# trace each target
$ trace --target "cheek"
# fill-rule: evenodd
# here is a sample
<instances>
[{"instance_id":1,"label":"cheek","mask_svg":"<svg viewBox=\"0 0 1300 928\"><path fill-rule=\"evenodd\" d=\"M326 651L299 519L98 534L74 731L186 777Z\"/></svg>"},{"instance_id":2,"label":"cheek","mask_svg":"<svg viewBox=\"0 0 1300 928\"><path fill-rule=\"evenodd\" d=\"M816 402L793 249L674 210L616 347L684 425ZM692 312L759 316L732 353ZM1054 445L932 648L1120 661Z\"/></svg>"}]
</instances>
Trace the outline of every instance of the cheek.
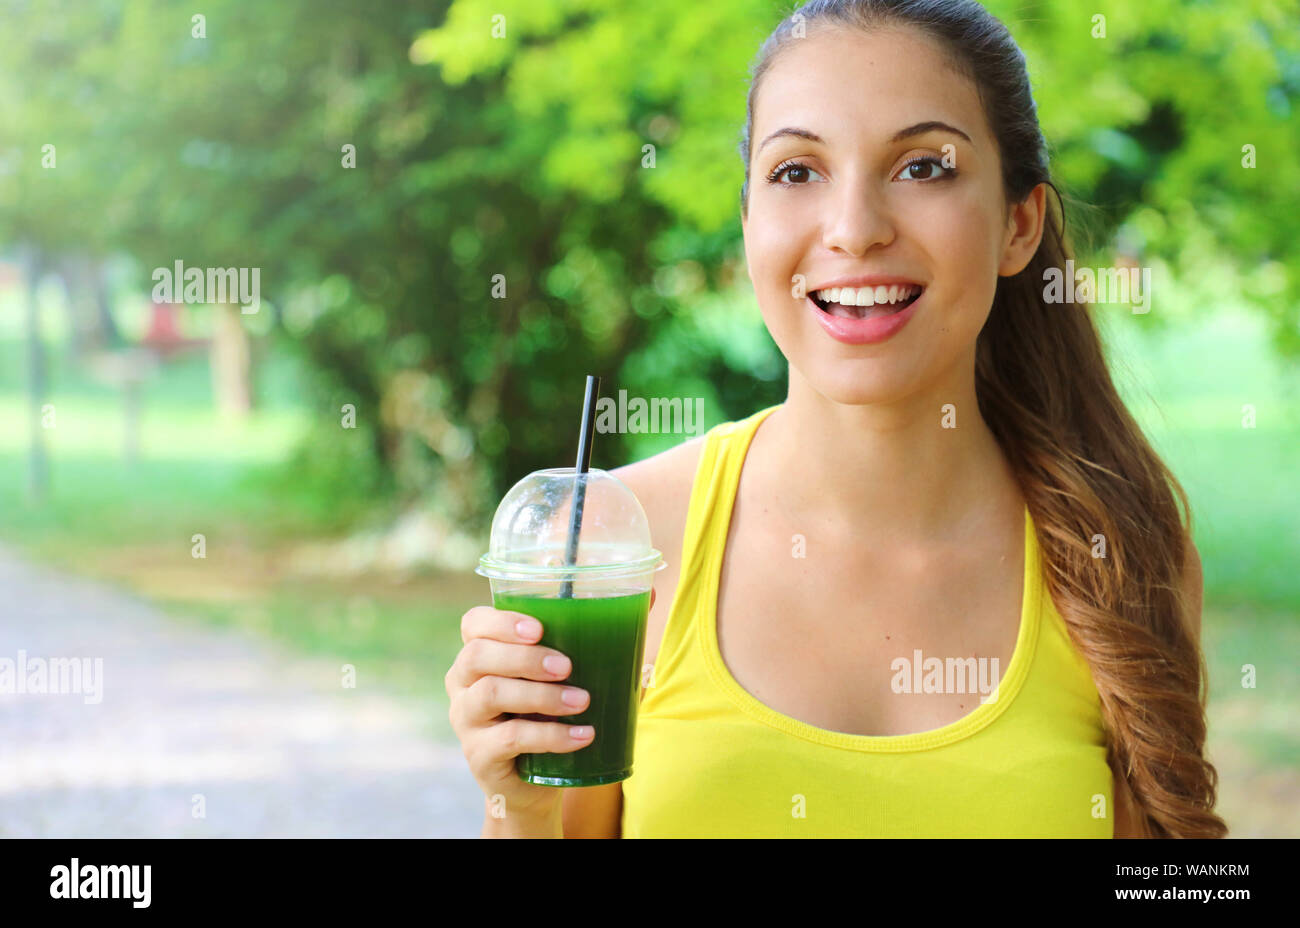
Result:
<instances>
[{"instance_id":1,"label":"cheek","mask_svg":"<svg viewBox=\"0 0 1300 928\"><path fill-rule=\"evenodd\" d=\"M792 257L789 239L782 237L779 223L775 223L760 215L752 216L745 230L745 250L751 262L751 269L757 271L762 278L766 280L781 272Z\"/></svg>"},{"instance_id":2,"label":"cheek","mask_svg":"<svg viewBox=\"0 0 1300 928\"><path fill-rule=\"evenodd\" d=\"M946 278L953 273L976 275L981 278L996 274L996 257L1000 231L997 218L989 209L989 202L972 187L964 195L934 203L932 209L919 210L913 232L918 241L923 241L935 266L936 276Z\"/></svg>"},{"instance_id":3,"label":"cheek","mask_svg":"<svg viewBox=\"0 0 1300 928\"><path fill-rule=\"evenodd\" d=\"M935 294L940 305L949 307L942 324L959 331L971 329L978 332L987 316L996 289L998 258L1001 232L1000 217L989 210L989 199L972 187L971 195L956 197L941 203L936 201L931 209L913 210L914 223L910 223L909 235L924 248L937 289Z\"/></svg>"},{"instance_id":4,"label":"cheek","mask_svg":"<svg viewBox=\"0 0 1300 928\"><path fill-rule=\"evenodd\" d=\"M791 299L791 291L794 285L793 277L797 270L800 245L791 238L788 228L784 232L779 225L753 217L744 232L744 247L749 274L756 295L766 318L769 308L777 307L785 308Z\"/></svg>"}]
</instances>

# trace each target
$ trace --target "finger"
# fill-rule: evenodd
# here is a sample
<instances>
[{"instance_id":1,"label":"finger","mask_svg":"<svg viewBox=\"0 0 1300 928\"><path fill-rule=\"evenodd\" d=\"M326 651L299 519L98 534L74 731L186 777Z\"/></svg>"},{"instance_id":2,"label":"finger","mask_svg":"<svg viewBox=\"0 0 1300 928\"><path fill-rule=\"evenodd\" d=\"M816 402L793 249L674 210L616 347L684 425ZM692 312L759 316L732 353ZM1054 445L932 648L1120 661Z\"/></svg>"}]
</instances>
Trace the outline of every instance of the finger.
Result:
<instances>
[{"instance_id":1,"label":"finger","mask_svg":"<svg viewBox=\"0 0 1300 928\"><path fill-rule=\"evenodd\" d=\"M460 709L463 721L470 725L487 725L503 713L527 715L563 716L579 713L588 708L590 701L589 693L579 687L490 675L479 678L464 692Z\"/></svg>"},{"instance_id":2,"label":"finger","mask_svg":"<svg viewBox=\"0 0 1300 928\"><path fill-rule=\"evenodd\" d=\"M522 678L547 682L563 680L572 672L572 663L568 657L557 650L539 645L506 643L489 638L473 638L461 650L447 675L447 688L468 687L486 675Z\"/></svg>"},{"instance_id":3,"label":"finger","mask_svg":"<svg viewBox=\"0 0 1300 928\"><path fill-rule=\"evenodd\" d=\"M561 722L543 722L520 719L511 719L493 726L489 743L491 773L498 776L517 776L514 770L514 758L523 753L565 753L578 750L591 744L594 737L593 726L574 726ZM575 738L569 732L576 727L586 731L585 737Z\"/></svg>"},{"instance_id":4,"label":"finger","mask_svg":"<svg viewBox=\"0 0 1300 928\"><path fill-rule=\"evenodd\" d=\"M467 643L474 638L489 638L501 641L519 643L532 643L540 640L542 633L542 625L536 618L517 612L506 610L500 610L487 606L475 606L463 614L461 625L462 642Z\"/></svg>"}]
</instances>

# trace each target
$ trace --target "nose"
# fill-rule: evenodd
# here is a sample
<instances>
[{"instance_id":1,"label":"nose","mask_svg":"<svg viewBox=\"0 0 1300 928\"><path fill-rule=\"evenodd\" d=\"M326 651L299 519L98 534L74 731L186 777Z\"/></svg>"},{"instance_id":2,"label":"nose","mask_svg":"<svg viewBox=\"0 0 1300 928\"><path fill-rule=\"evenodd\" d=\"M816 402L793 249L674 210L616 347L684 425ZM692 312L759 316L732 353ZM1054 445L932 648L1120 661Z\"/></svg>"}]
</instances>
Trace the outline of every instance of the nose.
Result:
<instances>
[{"instance_id":1,"label":"nose","mask_svg":"<svg viewBox=\"0 0 1300 928\"><path fill-rule=\"evenodd\" d=\"M894 223L887 203L881 191L864 178L848 178L831 197L830 212L824 225L823 242L826 248L855 256L865 254L872 246L889 244L895 236Z\"/></svg>"}]
</instances>

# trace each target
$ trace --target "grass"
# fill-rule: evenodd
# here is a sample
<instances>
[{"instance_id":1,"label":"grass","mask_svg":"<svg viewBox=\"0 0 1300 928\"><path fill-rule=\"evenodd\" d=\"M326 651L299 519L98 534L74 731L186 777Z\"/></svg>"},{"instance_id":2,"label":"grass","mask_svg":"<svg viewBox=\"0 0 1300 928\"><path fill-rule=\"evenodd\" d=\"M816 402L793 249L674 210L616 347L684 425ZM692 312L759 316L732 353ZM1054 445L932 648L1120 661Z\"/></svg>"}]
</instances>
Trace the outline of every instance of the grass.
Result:
<instances>
[{"instance_id":1,"label":"grass","mask_svg":"<svg viewBox=\"0 0 1300 928\"><path fill-rule=\"evenodd\" d=\"M1300 837L1300 737L1295 720L1295 707L1300 701L1300 679L1293 656L1300 651L1300 626L1293 611L1273 612L1249 605L1230 607L1207 605L1204 617L1203 643L1209 667L1208 737L1207 754L1216 767L1220 782L1218 813L1228 822L1231 836ZM1253 682L1246 676L1246 667L1254 670Z\"/></svg>"},{"instance_id":2,"label":"grass","mask_svg":"<svg viewBox=\"0 0 1300 928\"><path fill-rule=\"evenodd\" d=\"M349 465L367 455L365 432L340 428L337 414L315 400L312 382L292 355L263 346L257 370L258 409L248 418L221 417L214 409L206 354L199 352L176 358L143 385L136 461L125 457L125 403L120 389L104 384L61 351L49 351L49 385L44 404L49 411L49 427L40 430L49 461L50 494L36 505L27 493L28 452L31 432L29 404L23 392L26 361L22 344L0 339L0 503L7 514L0 531L23 539L25 545L54 557L71 546L132 543L158 544L170 536L188 548L191 534L202 533L263 544L343 531L372 514L382 519L388 499L367 496L366 474L348 472ZM298 451L293 467L285 464Z\"/></svg>"},{"instance_id":3,"label":"grass","mask_svg":"<svg viewBox=\"0 0 1300 928\"><path fill-rule=\"evenodd\" d=\"M1129 406L1190 496L1196 542L1204 565L1207 601L1248 604L1300 614L1300 577L1291 566L1300 562L1300 501L1297 497L1297 465L1300 461L1300 374L1295 363L1273 358L1254 319L1229 313L1214 313L1201 325L1152 337L1118 319L1108 329L1116 375ZM1248 404L1255 409L1255 427L1243 427L1243 407Z\"/></svg>"},{"instance_id":4,"label":"grass","mask_svg":"<svg viewBox=\"0 0 1300 928\"><path fill-rule=\"evenodd\" d=\"M1219 810L1236 836L1300 837L1300 729L1294 721L1294 707L1300 703L1300 673L1293 658L1300 650L1300 508L1296 477L1300 456L1300 379L1295 365L1272 357L1254 320L1229 312L1214 312L1200 325L1183 324L1178 331L1149 335L1121 318L1106 327L1116 376L1127 403L1190 496L1195 537L1206 577L1202 640L1209 672L1209 734L1207 752L1220 776ZM1247 404L1255 411L1253 428L1244 417Z\"/></svg>"},{"instance_id":5,"label":"grass","mask_svg":"<svg viewBox=\"0 0 1300 928\"><path fill-rule=\"evenodd\" d=\"M182 621L237 626L343 662L429 704L432 729L449 738L442 676L461 646L458 620L467 607L487 600L486 584L471 574L348 577L302 573L291 558L298 542L335 535L371 515L382 520L387 503L356 490L340 462L362 436L322 424L337 424L333 410L319 408L302 370L287 355L268 355L259 372L264 404L246 421L223 420L213 413L205 357L191 357L166 366L146 388L139 463L128 465L121 455L121 395L56 357L48 399L55 407L57 425L44 433L50 445L52 493L42 506L29 503L25 487L27 410L21 391L24 366L20 343L0 339L0 537L46 560L148 597ZM1262 334L1250 319L1223 313L1152 336L1119 314L1103 319L1120 390L1153 442L1189 492L1206 581L1204 641L1210 672L1210 754L1223 779L1220 809L1238 834L1300 834L1300 740L1291 713L1300 698L1300 674L1292 658L1300 648L1300 506L1295 477L1300 455L1300 404L1295 372L1271 357ZM312 453L291 467L284 464L309 435ZM206 537L207 558L190 556L195 532ZM1243 665L1255 667L1256 688L1242 688ZM1255 407L1255 428L1242 427L1244 404Z\"/></svg>"}]
</instances>

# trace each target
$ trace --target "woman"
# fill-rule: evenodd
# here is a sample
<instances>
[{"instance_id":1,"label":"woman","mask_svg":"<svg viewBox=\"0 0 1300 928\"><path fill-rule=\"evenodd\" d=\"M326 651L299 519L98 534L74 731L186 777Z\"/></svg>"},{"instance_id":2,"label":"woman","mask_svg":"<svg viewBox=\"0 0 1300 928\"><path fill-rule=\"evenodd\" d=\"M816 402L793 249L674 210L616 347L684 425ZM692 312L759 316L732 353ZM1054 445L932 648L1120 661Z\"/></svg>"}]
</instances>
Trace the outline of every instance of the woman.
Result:
<instances>
[{"instance_id":1,"label":"woman","mask_svg":"<svg viewBox=\"0 0 1300 928\"><path fill-rule=\"evenodd\" d=\"M1199 562L1175 498L1187 499L1116 396L1087 306L1048 301L1044 275L1071 256L1048 196L1048 161L1021 53L1003 26L973 1L813 0L782 22L758 52L741 151L747 165L741 210L747 266L765 322L790 365L787 401L615 472L641 499L669 568L657 576L644 660L655 668L642 692L634 775L617 785L562 791L521 782L512 769L517 753L581 749L564 724L503 717L503 713L567 714L585 709L562 702L564 667L550 674L520 615L477 607L462 622L466 646L447 678L452 720L485 795L512 812L487 816L483 835L628 836L1223 836L1227 827L1213 812L1217 773L1206 760Z\"/></svg>"}]
</instances>

